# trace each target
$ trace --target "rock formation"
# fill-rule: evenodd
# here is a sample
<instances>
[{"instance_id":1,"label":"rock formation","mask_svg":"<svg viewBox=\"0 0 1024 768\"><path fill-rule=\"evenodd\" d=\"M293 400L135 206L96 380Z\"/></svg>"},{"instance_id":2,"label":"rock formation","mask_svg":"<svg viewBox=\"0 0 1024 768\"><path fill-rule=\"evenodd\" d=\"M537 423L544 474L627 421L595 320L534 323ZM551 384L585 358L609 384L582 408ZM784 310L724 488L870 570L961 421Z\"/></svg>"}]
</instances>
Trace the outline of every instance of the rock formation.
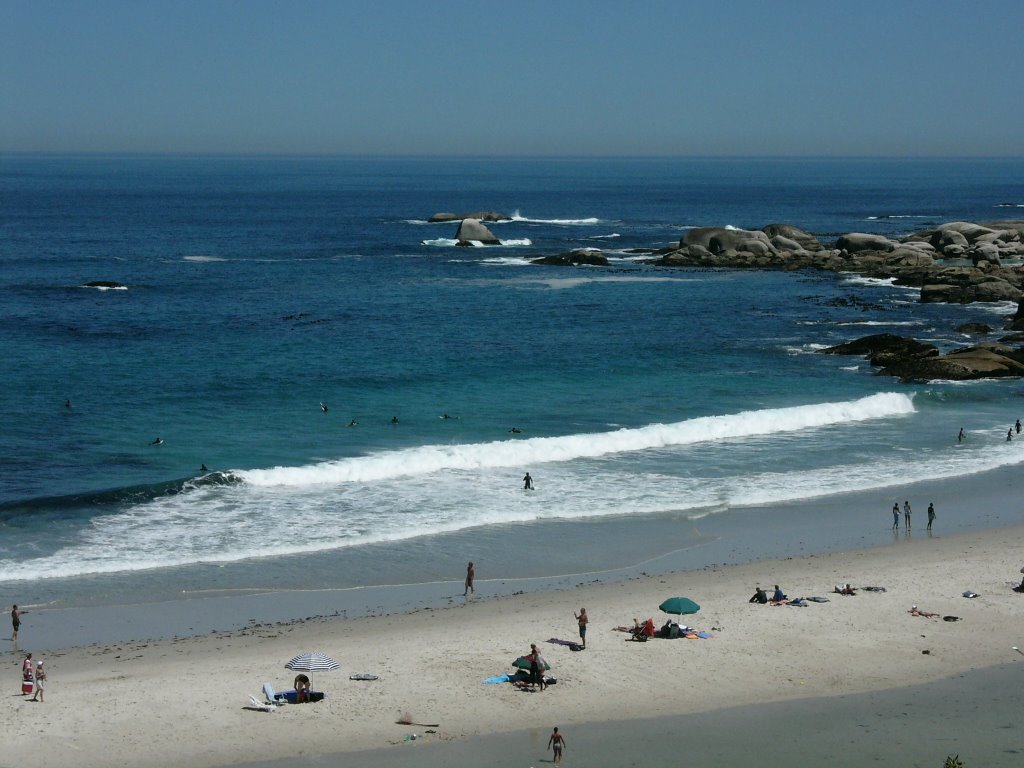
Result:
<instances>
[{"instance_id":1,"label":"rock formation","mask_svg":"<svg viewBox=\"0 0 1024 768\"><path fill-rule=\"evenodd\" d=\"M878 374L896 376L906 383L938 379L963 380L1024 375L1024 348L1015 348L1001 343L985 343L953 351L942 355L934 345L890 334L877 334L821 350L825 354L859 355L867 357L872 366L879 368Z\"/></svg>"},{"instance_id":2,"label":"rock formation","mask_svg":"<svg viewBox=\"0 0 1024 768\"><path fill-rule=\"evenodd\" d=\"M462 220L456 235L457 245L462 246L470 246L477 242L488 245L499 245L500 241L477 219L470 218Z\"/></svg>"},{"instance_id":3,"label":"rock formation","mask_svg":"<svg viewBox=\"0 0 1024 768\"><path fill-rule=\"evenodd\" d=\"M511 217L502 213L490 211L479 211L471 213L454 213L444 212L436 213L428 219L430 223L440 223L456 221L461 221L467 219L475 219L488 222L497 222L510 221Z\"/></svg>"},{"instance_id":4,"label":"rock formation","mask_svg":"<svg viewBox=\"0 0 1024 768\"><path fill-rule=\"evenodd\" d=\"M564 265L577 266L581 265L598 266L608 266L608 260L599 249L588 249L584 248L552 256L547 256L531 259L531 263L549 265Z\"/></svg>"}]
</instances>

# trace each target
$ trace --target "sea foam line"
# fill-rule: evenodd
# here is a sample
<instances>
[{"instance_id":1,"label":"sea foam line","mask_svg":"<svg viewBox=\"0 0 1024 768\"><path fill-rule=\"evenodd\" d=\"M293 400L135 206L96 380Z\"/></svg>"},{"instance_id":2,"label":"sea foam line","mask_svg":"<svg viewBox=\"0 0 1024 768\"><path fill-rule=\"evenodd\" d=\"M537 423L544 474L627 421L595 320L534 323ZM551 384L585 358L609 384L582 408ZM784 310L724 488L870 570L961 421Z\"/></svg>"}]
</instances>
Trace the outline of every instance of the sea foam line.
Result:
<instances>
[{"instance_id":1,"label":"sea foam line","mask_svg":"<svg viewBox=\"0 0 1024 768\"><path fill-rule=\"evenodd\" d=\"M451 470L471 470L525 466L693 444L745 436L761 436L874 419L908 415L914 412L912 397L898 393L881 393L852 401L806 405L697 418L670 424L656 424L604 433L593 433L458 445L431 445L304 466L235 471L235 475L245 482L257 486L301 486L376 481Z\"/></svg>"}]
</instances>

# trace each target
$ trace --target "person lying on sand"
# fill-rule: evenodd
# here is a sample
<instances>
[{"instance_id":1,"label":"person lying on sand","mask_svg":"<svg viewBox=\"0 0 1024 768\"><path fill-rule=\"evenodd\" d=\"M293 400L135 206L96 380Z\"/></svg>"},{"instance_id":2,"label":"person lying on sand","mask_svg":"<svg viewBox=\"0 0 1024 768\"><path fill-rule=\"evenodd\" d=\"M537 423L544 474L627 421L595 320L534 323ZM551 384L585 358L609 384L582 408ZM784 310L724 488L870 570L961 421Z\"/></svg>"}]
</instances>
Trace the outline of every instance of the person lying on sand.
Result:
<instances>
[{"instance_id":1,"label":"person lying on sand","mask_svg":"<svg viewBox=\"0 0 1024 768\"><path fill-rule=\"evenodd\" d=\"M913 605L911 609L907 612L915 616L920 616L930 618L935 618L939 617L940 613L930 612L925 612L918 609L917 605Z\"/></svg>"},{"instance_id":2,"label":"person lying on sand","mask_svg":"<svg viewBox=\"0 0 1024 768\"><path fill-rule=\"evenodd\" d=\"M835 587L833 592L844 595L856 595L856 590L848 583L844 587L840 588L837 584Z\"/></svg>"}]
</instances>

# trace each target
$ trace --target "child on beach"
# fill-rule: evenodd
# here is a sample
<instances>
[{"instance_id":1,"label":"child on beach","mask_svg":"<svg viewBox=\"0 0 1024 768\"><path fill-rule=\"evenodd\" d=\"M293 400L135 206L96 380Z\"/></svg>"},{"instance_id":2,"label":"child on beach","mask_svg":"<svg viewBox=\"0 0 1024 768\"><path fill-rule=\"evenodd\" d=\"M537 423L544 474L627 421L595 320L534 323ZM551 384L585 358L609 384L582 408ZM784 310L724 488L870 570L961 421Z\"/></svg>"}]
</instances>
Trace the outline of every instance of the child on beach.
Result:
<instances>
[{"instance_id":1,"label":"child on beach","mask_svg":"<svg viewBox=\"0 0 1024 768\"><path fill-rule=\"evenodd\" d=\"M563 750L566 744L564 738L559 732L558 727L554 727L552 734L549 738L548 747L553 750L553 761L555 765L560 764Z\"/></svg>"}]
</instances>

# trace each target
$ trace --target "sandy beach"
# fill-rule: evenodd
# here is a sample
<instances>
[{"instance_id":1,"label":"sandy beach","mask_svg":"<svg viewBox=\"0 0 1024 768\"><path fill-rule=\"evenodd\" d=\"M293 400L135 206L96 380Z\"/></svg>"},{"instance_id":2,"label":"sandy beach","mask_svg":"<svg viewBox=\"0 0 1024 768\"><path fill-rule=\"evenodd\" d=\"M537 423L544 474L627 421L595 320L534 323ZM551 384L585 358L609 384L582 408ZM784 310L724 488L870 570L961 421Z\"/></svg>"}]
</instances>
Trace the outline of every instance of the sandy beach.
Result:
<instances>
[{"instance_id":1,"label":"sandy beach","mask_svg":"<svg viewBox=\"0 0 1024 768\"><path fill-rule=\"evenodd\" d=\"M6 657L11 695L4 698L0 732L5 764L148 765L222 766L300 757L315 765L337 753L373 750L400 765L407 755L460 764L457 750L476 739L532 732L513 764L534 764L545 757L546 734L557 723L570 739L565 762L571 765L572 733L603 723L656 723L744 706L817 700L816 713L849 696L906 689L1008 665L995 680L1019 683L1024 656L1011 647L1024 647L1024 596L1011 591L1011 580L1019 578L1024 526L937 537L897 538L888 547L635 578L620 584L584 584L562 591L462 600L460 593L452 608L356 619L318 619L173 640L84 646L45 654L49 675L46 703L32 703L18 694L20 654ZM316 649L341 661L342 670L314 674L312 683L329 697L317 704L285 706L270 714L246 708L265 680L289 689L294 674L283 666L294 654ZM656 606L672 595L690 596L703 608L684 622L714 635L711 639L631 642L613 627L652 617L659 626L668 618ZM540 646L559 682L544 692L523 692L508 684L482 684L485 679L512 671L511 662L534 642ZM771 588L777 582L791 596L828 596L829 602L800 607L748 604L755 585ZM574 612L585 606L591 618L587 650L577 653L548 639L576 640ZM834 584L885 587L849 597L831 594ZM1020 696L997 707L1003 713L1019 713ZM349 680L355 672L379 675L373 683ZM910 615L913 604L939 618ZM671 754L674 746L671 727L662 745ZM404 713L421 726L396 724ZM940 750L956 754L958 745L943 742ZM966 589L980 594L972 600L961 596ZM599 754L586 764L603 765Z\"/></svg>"}]
</instances>

